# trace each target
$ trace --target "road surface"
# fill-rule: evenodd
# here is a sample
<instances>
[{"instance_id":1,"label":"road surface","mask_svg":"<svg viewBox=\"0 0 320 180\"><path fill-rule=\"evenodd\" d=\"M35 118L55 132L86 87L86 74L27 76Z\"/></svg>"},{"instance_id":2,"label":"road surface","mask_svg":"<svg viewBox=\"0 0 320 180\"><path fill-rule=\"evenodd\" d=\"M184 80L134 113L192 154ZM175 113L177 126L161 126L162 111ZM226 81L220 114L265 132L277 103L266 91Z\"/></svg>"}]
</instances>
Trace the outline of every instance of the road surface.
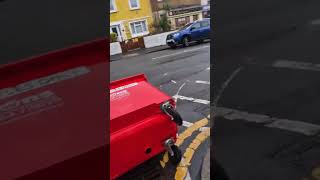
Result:
<instances>
[{"instance_id":1,"label":"road surface","mask_svg":"<svg viewBox=\"0 0 320 180\"><path fill-rule=\"evenodd\" d=\"M320 43L320 2L312 0L304 1L289 1L285 0L277 1L254 1L246 0L242 1L226 0L217 3L216 14L220 16L217 22L216 39L215 43L216 53L213 70L214 81L214 101L217 105L213 139L215 156L222 164L232 179L242 180L255 179L263 180L278 179L298 180L309 179L319 179L320 153L320 114L319 110L320 100L320 55L319 51Z\"/></svg>"}]
</instances>

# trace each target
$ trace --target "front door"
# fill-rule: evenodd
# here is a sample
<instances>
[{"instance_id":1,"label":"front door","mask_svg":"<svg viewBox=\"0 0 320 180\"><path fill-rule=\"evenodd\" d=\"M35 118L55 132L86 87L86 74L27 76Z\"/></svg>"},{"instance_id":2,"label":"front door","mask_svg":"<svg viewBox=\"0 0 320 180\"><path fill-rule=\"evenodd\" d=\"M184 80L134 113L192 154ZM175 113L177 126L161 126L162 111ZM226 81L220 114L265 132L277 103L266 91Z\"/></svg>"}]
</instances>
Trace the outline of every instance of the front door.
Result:
<instances>
[{"instance_id":1,"label":"front door","mask_svg":"<svg viewBox=\"0 0 320 180\"><path fill-rule=\"evenodd\" d=\"M122 41L122 38L120 29L120 25L112 25L114 26L110 26L110 32L116 33L117 35L117 39L118 41Z\"/></svg>"}]
</instances>

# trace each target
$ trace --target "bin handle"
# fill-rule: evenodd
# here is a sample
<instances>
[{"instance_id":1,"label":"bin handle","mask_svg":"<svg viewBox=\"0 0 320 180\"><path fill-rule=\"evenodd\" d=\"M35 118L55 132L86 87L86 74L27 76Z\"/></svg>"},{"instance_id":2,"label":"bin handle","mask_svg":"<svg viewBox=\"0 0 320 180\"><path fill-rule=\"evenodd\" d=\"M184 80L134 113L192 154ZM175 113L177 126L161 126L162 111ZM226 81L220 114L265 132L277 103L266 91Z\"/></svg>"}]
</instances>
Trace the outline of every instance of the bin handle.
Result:
<instances>
[{"instance_id":1,"label":"bin handle","mask_svg":"<svg viewBox=\"0 0 320 180\"><path fill-rule=\"evenodd\" d=\"M180 115L176 110L170 103L171 102L166 102L162 104L160 108L161 108L162 111L166 114L171 117L171 121L172 119L177 125L181 126L183 123L182 117Z\"/></svg>"}]
</instances>

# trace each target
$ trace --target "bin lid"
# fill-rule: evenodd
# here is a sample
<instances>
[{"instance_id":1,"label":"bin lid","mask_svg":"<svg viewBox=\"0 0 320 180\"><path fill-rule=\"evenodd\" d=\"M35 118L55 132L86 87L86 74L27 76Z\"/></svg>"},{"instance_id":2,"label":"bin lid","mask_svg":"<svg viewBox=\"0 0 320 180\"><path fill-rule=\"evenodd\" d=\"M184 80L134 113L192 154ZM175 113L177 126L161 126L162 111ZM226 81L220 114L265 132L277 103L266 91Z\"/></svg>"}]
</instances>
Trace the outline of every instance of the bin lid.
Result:
<instances>
[{"instance_id":1,"label":"bin lid","mask_svg":"<svg viewBox=\"0 0 320 180\"><path fill-rule=\"evenodd\" d=\"M131 124L142 120L154 114L161 113L160 107L161 103L171 100L172 102L172 98L165 94L148 82L147 77L143 74L133 76L129 77L115 81L110 83L110 129L111 133L112 133Z\"/></svg>"}]
</instances>

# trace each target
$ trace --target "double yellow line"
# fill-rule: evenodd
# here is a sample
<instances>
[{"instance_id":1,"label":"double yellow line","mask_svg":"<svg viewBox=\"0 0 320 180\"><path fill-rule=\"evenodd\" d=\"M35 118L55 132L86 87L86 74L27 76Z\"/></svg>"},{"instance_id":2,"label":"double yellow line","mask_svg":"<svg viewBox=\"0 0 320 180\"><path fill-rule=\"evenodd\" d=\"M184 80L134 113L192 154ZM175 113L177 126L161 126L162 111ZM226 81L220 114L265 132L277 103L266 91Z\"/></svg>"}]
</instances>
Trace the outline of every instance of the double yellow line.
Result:
<instances>
[{"instance_id":1,"label":"double yellow line","mask_svg":"<svg viewBox=\"0 0 320 180\"><path fill-rule=\"evenodd\" d=\"M188 167L189 165L190 167L192 158L195 152L201 144L203 142L209 137L210 137L210 128L205 128L197 135L189 145L184 154L183 153L183 158L177 167L175 176L175 180L183 180L186 176L188 171ZM182 145L184 141L192 135L195 131L199 130L205 126L208 125L209 121L206 117L196 122L191 126L189 127L177 137L177 139L176 143L175 143L178 147ZM164 168L169 159L167 151L163 157L163 158L160 162L161 166ZM207 117L210 118L210 115Z\"/></svg>"}]
</instances>

